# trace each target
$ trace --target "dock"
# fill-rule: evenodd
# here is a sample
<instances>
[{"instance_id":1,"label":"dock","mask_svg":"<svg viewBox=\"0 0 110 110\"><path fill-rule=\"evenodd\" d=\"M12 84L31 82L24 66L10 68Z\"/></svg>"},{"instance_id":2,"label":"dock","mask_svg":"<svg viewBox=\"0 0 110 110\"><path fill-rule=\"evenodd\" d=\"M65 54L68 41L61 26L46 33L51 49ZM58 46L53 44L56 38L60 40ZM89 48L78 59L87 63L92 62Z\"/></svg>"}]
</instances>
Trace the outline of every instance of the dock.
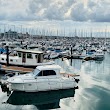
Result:
<instances>
[{"instance_id":1,"label":"dock","mask_svg":"<svg viewBox=\"0 0 110 110\"><path fill-rule=\"evenodd\" d=\"M25 73L26 72L30 72L34 70L33 68L28 68L15 66L11 66L1 65L1 69L2 71L6 71L11 72L9 71L16 72L21 72Z\"/></svg>"},{"instance_id":2,"label":"dock","mask_svg":"<svg viewBox=\"0 0 110 110\"><path fill-rule=\"evenodd\" d=\"M72 59L82 59L86 56L82 55L71 55L69 56L65 56L65 58Z\"/></svg>"}]
</instances>

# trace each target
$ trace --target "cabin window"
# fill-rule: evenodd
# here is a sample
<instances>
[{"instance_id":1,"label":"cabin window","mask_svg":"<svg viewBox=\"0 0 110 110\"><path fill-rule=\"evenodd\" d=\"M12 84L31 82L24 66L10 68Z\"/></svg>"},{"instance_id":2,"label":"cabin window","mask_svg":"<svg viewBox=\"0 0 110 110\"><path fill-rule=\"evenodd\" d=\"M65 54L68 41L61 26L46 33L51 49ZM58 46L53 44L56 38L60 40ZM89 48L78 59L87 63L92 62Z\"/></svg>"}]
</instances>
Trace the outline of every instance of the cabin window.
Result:
<instances>
[{"instance_id":1,"label":"cabin window","mask_svg":"<svg viewBox=\"0 0 110 110\"><path fill-rule=\"evenodd\" d=\"M38 55L35 55L36 60L38 57Z\"/></svg>"},{"instance_id":2,"label":"cabin window","mask_svg":"<svg viewBox=\"0 0 110 110\"><path fill-rule=\"evenodd\" d=\"M14 56L17 56L17 54L14 54Z\"/></svg>"},{"instance_id":3,"label":"cabin window","mask_svg":"<svg viewBox=\"0 0 110 110\"><path fill-rule=\"evenodd\" d=\"M47 76L56 75L56 72L52 70L43 70L45 71L41 71L38 75L39 76Z\"/></svg>"},{"instance_id":4,"label":"cabin window","mask_svg":"<svg viewBox=\"0 0 110 110\"><path fill-rule=\"evenodd\" d=\"M3 60L4 60L4 58L0 59Z\"/></svg>"},{"instance_id":5,"label":"cabin window","mask_svg":"<svg viewBox=\"0 0 110 110\"><path fill-rule=\"evenodd\" d=\"M18 56L21 57L21 53L19 52L18 51Z\"/></svg>"},{"instance_id":6,"label":"cabin window","mask_svg":"<svg viewBox=\"0 0 110 110\"><path fill-rule=\"evenodd\" d=\"M14 60L10 59L11 62L14 62L12 61Z\"/></svg>"},{"instance_id":7,"label":"cabin window","mask_svg":"<svg viewBox=\"0 0 110 110\"><path fill-rule=\"evenodd\" d=\"M27 58L32 58L32 54L28 53L27 54Z\"/></svg>"}]
</instances>

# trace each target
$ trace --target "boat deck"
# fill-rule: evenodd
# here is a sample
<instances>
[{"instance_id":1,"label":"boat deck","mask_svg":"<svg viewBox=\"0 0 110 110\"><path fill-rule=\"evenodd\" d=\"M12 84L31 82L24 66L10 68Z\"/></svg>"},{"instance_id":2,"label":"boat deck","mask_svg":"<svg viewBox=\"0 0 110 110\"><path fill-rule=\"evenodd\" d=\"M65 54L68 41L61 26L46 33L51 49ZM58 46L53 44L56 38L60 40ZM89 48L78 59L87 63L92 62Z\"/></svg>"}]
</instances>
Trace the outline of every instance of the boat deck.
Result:
<instances>
[{"instance_id":1,"label":"boat deck","mask_svg":"<svg viewBox=\"0 0 110 110\"><path fill-rule=\"evenodd\" d=\"M80 75L79 74L75 74L65 73L59 73L65 77L79 77Z\"/></svg>"},{"instance_id":2,"label":"boat deck","mask_svg":"<svg viewBox=\"0 0 110 110\"><path fill-rule=\"evenodd\" d=\"M15 66L10 66L2 65L1 68L1 70L8 71L21 72L30 72L34 70L33 68L28 68Z\"/></svg>"}]
</instances>

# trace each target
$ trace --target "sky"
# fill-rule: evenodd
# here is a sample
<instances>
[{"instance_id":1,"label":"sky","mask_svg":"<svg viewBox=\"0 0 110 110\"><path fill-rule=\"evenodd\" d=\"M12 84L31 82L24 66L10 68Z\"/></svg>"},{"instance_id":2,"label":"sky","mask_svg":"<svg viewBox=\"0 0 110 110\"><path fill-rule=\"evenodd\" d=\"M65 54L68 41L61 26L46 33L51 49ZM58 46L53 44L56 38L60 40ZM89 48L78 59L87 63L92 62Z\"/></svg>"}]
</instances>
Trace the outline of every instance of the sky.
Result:
<instances>
[{"instance_id":1,"label":"sky","mask_svg":"<svg viewBox=\"0 0 110 110\"><path fill-rule=\"evenodd\" d=\"M110 0L0 0L0 29L1 31L10 29L25 32L25 31L29 31L32 33L43 33L45 29L45 33L49 33L58 34L56 35L64 34L69 35L75 32L76 29L78 34L78 32L89 32L91 32L89 31L96 32L103 32L107 31L109 34L110 28Z\"/></svg>"}]
</instances>

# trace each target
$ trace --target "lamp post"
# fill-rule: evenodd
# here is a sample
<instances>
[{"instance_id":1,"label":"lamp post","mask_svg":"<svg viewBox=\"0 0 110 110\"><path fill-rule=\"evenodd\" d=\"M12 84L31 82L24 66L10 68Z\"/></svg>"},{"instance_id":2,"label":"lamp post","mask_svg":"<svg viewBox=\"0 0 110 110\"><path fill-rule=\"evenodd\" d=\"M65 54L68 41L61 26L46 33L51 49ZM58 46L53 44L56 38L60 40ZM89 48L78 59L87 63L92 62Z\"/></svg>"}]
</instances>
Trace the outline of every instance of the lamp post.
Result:
<instances>
[{"instance_id":1,"label":"lamp post","mask_svg":"<svg viewBox=\"0 0 110 110\"><path fill-rule=\"evenodd\" d=\"M9 66L9 49L7 44L6 49L6 53L7 57L6 62L7 60L6 65Z\"/></svg>"}]
</instances>

